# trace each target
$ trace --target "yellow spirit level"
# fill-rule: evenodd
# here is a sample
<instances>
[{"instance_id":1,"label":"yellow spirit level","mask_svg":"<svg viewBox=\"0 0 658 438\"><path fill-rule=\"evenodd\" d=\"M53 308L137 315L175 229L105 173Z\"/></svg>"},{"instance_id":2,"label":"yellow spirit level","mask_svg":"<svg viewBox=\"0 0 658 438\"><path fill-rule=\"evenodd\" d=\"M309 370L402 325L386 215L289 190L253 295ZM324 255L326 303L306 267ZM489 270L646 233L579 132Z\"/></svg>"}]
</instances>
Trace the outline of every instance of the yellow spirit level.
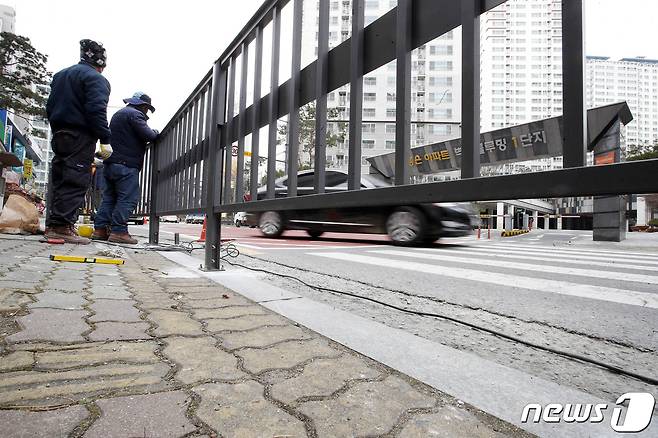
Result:
<instances>
[{"instance_id":1,"label":"yellow spirit level","mask_svg":"<svg viewBox=\"0 0 658 438\"><path fill-rule=\"evenodd\" d=\"M65 262L86 263L110 264L117 265L122 265L126 262L121 259L113 259L93 257L72 256L60 255L51 255L49 260Z\"/></svg>"}]
</instances>

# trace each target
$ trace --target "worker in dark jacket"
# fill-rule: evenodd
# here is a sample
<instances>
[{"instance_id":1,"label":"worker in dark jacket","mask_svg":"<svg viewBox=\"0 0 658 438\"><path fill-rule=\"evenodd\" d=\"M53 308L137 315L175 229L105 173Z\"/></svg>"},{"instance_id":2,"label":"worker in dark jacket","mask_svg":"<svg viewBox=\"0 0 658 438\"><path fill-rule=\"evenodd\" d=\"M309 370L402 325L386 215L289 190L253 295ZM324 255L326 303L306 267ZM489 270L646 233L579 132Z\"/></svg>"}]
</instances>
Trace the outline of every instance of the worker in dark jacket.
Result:
<instances>
[{"instance_id":1,"label":"worker in dark jacket","mask_svg":"<svg viewBox=\"0 0 658 438\"><path fill-rule=\"evenodd\" d=\"M103 158L108 158L112 153L110 142L110 131L107 120L107 108L110 92L110 83L101 75L106 65L106 51L101 44L85 38L80 43L80 62L55 74L51 84L51 92L47 102L47 116L53 133L51 144L54 155L51 165L51 182L49 206L46 224L46 237L52 239L61 239L68 243L87 244L91 241L76 234L74 225L78 218L78 210L84 203L85 195L91 181L91 169L98 139L101 144L98 155Z\"/></svg>"},{"instance_id":2,"label":"worker in dark jacket","mask_svg":"<svg viewBox=\"0 0 658 438\"><path fill-rule=\"evenodd\" d=\"M103 176L105 185L101 206L95 218L93 240L108 240L115 243L136 244L137 240L129 236L127 223L130 216L137 204L140 196L139 179L139 173L142 167L147 144L154 141L158 135L158 131L150 128L147 123L148 118L147 112L156 110L151 104L151 97L138 91L130 98L124 100L127 106L115 113L110 123L112 133L113 155L105 160Z\"/></svg>"}]
</instances>

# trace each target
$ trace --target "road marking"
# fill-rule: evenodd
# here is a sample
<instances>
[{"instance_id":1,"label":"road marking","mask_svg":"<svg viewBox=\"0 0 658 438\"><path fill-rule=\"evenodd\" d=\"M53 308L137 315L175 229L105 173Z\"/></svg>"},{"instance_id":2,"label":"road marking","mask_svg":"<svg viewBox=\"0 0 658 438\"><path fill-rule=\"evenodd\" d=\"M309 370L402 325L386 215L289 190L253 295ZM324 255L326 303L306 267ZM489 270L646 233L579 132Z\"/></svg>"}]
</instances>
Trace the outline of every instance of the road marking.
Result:
<instances>
[{"instance_id":1,"label":"road marking","mask_svg":"<svg viewBox=\"0 0 658 438\"><path fill-rule=\"evenodd\" d=\"M553 273L563 275L570 275L594 278L602 278L611 280L628 281L651 284L658 284L658 276L601 270L597 270L552 266L544 264L539 265L526 263L459 257L445 255L391 250L380 250L378 251L369 251L373 253L404 257L408 257L468 264L539 272L544 273Z\"/></svg>"},{"instance_id":2,"label":"road marking","mask_svg":"<svg viewBox=\"0 0 658 438\"><path fill-rule=\"evenodd\" d=\"M333 252L324 252L320 253L307 253L311 255L334 259L346 262L360 263L395 269L401 269L428 274L498 285L513 288L523 288L532 291L545 292L624 304L658 309L658 295L613 288L554 280L543 279L469 269L451 267L393 259L365 256L347 253Z\"/></svg>"},{"instance_id":3,"label":"road marking","mask_svg":"<svg viewBox=\"0 0 658 438\"><path fill-rule=\"evenodd\" d=\"M503 250L491 248L464 247L458 250L445 249L413 248L414 251L422 251L427 252L432 251L442 254L447 253L464 255L465 253L476 255L495 255L496 258L513 259L518 259L553 262L561 262L580 265L595 266L610 268L632 269L650 271L658 271L658 266L648 266L637 264L631 264L619 263L609 258L603 258L589 257L584 261L582 256L568 256L557 254L552 255L546 254L548 257L541 257L532 253L529 254L521 250ZM593 259L605 261L592 261Z\"/></svg>"},{"instance_id":4,"label":"road marking","mask_svg":"<svg viewBox=\"0 0 658 438\"><path fill-rule=\"evenodd\" d=\"M593 250L578 248L574 248L572 249L565 246L534 246L531 250L537 251L543 249L556 252L558 251L576 254L590 254L607 255L617 255L621 257L629 258L654 259L658 261L658 253L650 253L626 252L602 250ZM491 247L504 248L511 248L524 249L528 248L527 246L514 244L495 244Z\"/></svg>"}]
</instances>

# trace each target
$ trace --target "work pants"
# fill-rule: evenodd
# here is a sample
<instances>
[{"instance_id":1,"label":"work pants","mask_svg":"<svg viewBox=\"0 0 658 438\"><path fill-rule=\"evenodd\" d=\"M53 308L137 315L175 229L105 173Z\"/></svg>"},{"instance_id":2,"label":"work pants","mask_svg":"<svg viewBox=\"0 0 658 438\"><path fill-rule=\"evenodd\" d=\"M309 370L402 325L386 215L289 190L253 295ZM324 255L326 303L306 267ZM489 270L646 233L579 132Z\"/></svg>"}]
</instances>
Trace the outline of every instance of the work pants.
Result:
<instances>
[{"instance_id":1,"label":"work pants","mask_svg":"<svg viewBox=\"0 0 658 438\"><path fill-rule=\"evenodd\" d=\"M111 232L118 233L123 233L128 232L128 221L131 214L137 205L140 197L139 178L139 169L126 166L122 164L114 163L109 164L105 164L103 172L104 184L101 206L95 217L94 225L95 229L111 228Z\"/></svg>"},{"instance_id":2,"label":"work pants","mask_svg":"<svg viewBox=\"0 0 658 438\"><path fill-rule=\"evenodd\" d=\"M95 150L96 138L83 131L73 130L59 130L53 134L51 144L54 155L51 165L51 184L49 196L49 208L46 223L47 227L53 227L71 225L77 222L79 209L84 205L85 195L91 183L91 171Z\"/></svg>"}]
</instances>

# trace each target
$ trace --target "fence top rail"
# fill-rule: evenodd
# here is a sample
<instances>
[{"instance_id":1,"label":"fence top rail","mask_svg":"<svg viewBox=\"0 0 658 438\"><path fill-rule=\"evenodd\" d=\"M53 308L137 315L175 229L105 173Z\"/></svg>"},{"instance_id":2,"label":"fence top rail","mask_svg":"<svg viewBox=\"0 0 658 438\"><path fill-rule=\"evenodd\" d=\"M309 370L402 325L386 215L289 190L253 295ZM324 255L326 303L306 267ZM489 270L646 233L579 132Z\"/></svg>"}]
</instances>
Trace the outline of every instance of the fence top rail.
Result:
<instances>
[{"instance_id":1,"label":"fence top rail","mask_svg":"<svg viewBox=\"0 0 658 438\"><path fill-rule=\"evenodd\" d=\"M170 119L166 126L162 130L163 135L167 133L172 127L182 114L187 110L189 105L193 102L199 97L199 93L207 87L211 83L212 79L212 68L202 79L185 100L183 103Z\"/></svg>"},{"instance_id":2,"label":"fence top rail","mask_svg":"<svg viewBox=\"0 0 658 438\"><path fill-rule=\"evenodd\" d=\"M244 43L248 43L253 40L254 34L254 30L258 27L264 27L271 20L273 8L278 6L281 10L291 0L265 0L263 3L216 61L218 63L223 66L230 58L239 54Z\"/></svg>"}]
</instances>

